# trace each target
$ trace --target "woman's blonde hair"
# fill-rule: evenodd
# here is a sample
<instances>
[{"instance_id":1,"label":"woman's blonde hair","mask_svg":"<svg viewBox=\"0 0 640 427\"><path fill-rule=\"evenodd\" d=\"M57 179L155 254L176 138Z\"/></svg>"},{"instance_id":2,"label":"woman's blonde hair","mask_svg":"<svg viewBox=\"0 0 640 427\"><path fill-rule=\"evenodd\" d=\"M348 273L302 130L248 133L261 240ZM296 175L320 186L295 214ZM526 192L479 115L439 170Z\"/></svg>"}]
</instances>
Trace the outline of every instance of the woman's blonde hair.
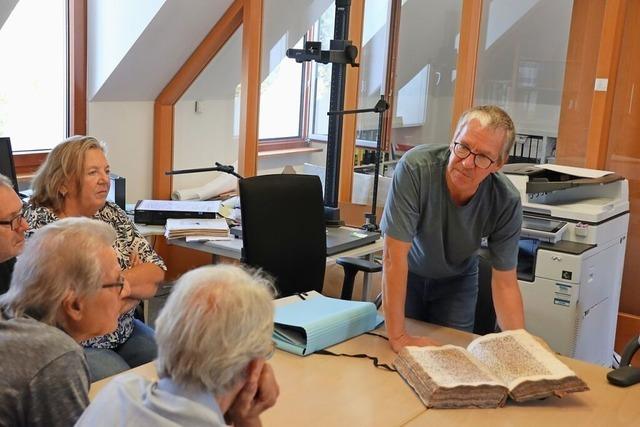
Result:
<instances>
[{"instance_id":1,"label":"woman's blonde hair","mask_svg":"<svg viewBox=\"0 0 640 427\"><path fill-rule=\"evenodd\" d=\"M90 149L98 149L106 154L106 148L104 144L91 136L72 136L54 147L38 170L32 184L33 192L29 202L34 206L43 206L58 212L63 208L64 199L63 186L68 186L74 181L78 188L80 188L84 165L85 155Z\"/></svg>"}]
</instances>

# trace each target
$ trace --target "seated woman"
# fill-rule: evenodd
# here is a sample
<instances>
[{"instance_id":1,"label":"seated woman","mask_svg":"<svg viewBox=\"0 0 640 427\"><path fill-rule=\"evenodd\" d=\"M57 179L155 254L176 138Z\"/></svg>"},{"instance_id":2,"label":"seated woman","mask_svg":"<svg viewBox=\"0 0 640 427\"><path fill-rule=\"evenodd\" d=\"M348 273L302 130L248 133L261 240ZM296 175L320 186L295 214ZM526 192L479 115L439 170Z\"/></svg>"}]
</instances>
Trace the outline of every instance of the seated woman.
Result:
<instances>
[{"instance_id":1,"label":"seated woman","mask_svg":"<svg viewBox=\"0 0 640 427\"><path fill-rule=\"evenodd\" d=\"M267 361L275 349L272 339L273 321L272 284L259 276L249 274L237 266L218 265L201 267L186 273L178 281L156 321L159 352L157 363L159 381L152 382L134 373L128 373L113 379L94 399L76 425L93 427L119 425L162 426L226 426L227 422L237 427L261 426L260 415L276 403L279 391L273 370Z\"/></svg>"},{"instance_id":2,"label":"seated woman","mask_svg":"<svg viewBox=\"0 0 640 427\"><path fill-rule=\"evenodd\" d=\"M78 342L114 331L126 297L129 293L129 287L123 277L112 245L116 237L114 231L107 224L83 218L70 218L49 225L40 230L26 243L24 252L16 263L9 291L0 297L0 400L0 425L17 426L69 426L75 423L88 403L89 378L86 360Z\"/></svg>"},{"instance_id":3,"label":"seated woman","mask_svg":"<svg viewBox=\"0 0 640 427\"><path fill-rule=\"evenodd\" d=\"M88 340L82 343L85 348L92 382L153 360L158 352L153 335L153 330L134 317L134 311L140 300L154 297L159 282L163 280L166 268L162 260L153 250L122 209L113 203L106 201L110 184L110 167L105 155L105 146L91 136L74 136L57 145L49 154L33 180L33 193L26 215L31 231L62 218L80 216L97 219L108 223L116 232L117 238L114 246L123 275L130 284L131 294L127 301L129 310L119 318L118 327L114 333Z\"/></svg>"}]
</instances>

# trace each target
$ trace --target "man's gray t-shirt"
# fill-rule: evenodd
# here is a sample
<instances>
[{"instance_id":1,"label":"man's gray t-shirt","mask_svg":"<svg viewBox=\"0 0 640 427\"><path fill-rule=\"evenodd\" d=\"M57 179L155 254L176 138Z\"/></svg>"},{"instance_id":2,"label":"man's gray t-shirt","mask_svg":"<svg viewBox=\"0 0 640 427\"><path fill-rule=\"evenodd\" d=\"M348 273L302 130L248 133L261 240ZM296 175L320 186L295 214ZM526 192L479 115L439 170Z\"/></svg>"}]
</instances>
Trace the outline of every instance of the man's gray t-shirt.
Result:
<instances>
[{"instance_id":1,"label":"man's gray t-shirt","mask_svg":"<svg viewBox=\"0 0 640 427\"><path fill-rule=\"evenodd\" d=\"M85 357L82 349L71 337L61 330L28 317L8 318L0 308L0 364L1 368L0 383L0 426L70 426L74 424L88 404L89 376Z\"/></svg>"},{"instance_id":2,"label":"man's gray t-shirt","mask_svg":"<svg viewBox=\"0 0 640 427\"><path fill-rule=\"evenodd\" d=\"M492 174L482 181L476 193L465 206L456 206L448 191L445 175L450 153L448 146L430 145L418 146L406 153L396 167L391 188L388 195L381 223L382 232L398 240L412 243L408 258L409 271L420 276L433 279L450 277L465 273L475 262L475 254L480 247L482 238L487 237L493 267L503 271L515 268L517 264L518 243L522 220L522 212L519 194L509 180L501 173Z\"/></svg>"}]
</instances>

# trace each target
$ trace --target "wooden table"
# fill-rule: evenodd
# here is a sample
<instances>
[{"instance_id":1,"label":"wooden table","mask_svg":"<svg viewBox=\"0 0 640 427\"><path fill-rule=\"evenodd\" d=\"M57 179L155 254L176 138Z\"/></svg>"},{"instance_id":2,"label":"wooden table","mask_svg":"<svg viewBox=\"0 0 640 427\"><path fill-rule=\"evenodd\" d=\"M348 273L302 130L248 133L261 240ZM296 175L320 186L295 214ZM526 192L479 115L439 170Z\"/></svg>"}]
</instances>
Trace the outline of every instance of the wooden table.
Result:
<instances>
[{"instance_id":1,"label":"wooden table","mask_svg":"<svg viewBox=\"0 0 640 427\"><path fill-rule=\"evenodd\" d=\"M509 401L503 409L484 409L427 410L408 385L395 373L375 368L370 360L318 355L300 357L278 350L271 361L281 390L277 404L262 415L263 425L268 426L414 426L544 426L603 426L607 427L640 425L640 385L624 389L609 385L605 377L607 370L602 367L567 358L561 357L591 388L589 392L570 395L562 399L554 398L520 404ZM333 352L365 353L379 357L381 362L389 363L395 358L385 339L369 335L363 335L331 348ZM443 343L465 345L474 337L469 334L441 327L410 321L407 328L414 333L425 333ZM154 365L147 364L133 370L149 378L156 378ZM91 399L109 379L92 384L90 395Z\"/></svg>"}]
</instances>

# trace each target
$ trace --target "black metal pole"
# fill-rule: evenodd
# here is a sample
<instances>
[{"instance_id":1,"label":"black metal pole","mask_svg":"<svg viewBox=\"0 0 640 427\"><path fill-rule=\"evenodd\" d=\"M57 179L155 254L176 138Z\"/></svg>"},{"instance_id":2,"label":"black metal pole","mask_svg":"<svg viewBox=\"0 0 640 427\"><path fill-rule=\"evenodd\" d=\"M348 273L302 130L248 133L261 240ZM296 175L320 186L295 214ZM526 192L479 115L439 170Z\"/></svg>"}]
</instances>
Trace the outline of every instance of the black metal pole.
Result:
<instances>
[{"instance_id":1,"label":"black metal pole","mask_svg":"<svg viewBox=\"0 0 640 427\"><path fill-rule=\"evenodd\" d=\"M343 122L342 115L330 115L328 123L327 154L326 160L325 191L325 205L331 208L338 208L339 175L340 169L342 126ZM333 111L342 110L344 106L345 80L346 74L346 64L342 63L333 63L332 68L330 98L330 104L329 109ZM350 0L336 0L336 7L334 33L334 40L340 41L346 40L348 35Z\"/></svg>"}]
</instances>

